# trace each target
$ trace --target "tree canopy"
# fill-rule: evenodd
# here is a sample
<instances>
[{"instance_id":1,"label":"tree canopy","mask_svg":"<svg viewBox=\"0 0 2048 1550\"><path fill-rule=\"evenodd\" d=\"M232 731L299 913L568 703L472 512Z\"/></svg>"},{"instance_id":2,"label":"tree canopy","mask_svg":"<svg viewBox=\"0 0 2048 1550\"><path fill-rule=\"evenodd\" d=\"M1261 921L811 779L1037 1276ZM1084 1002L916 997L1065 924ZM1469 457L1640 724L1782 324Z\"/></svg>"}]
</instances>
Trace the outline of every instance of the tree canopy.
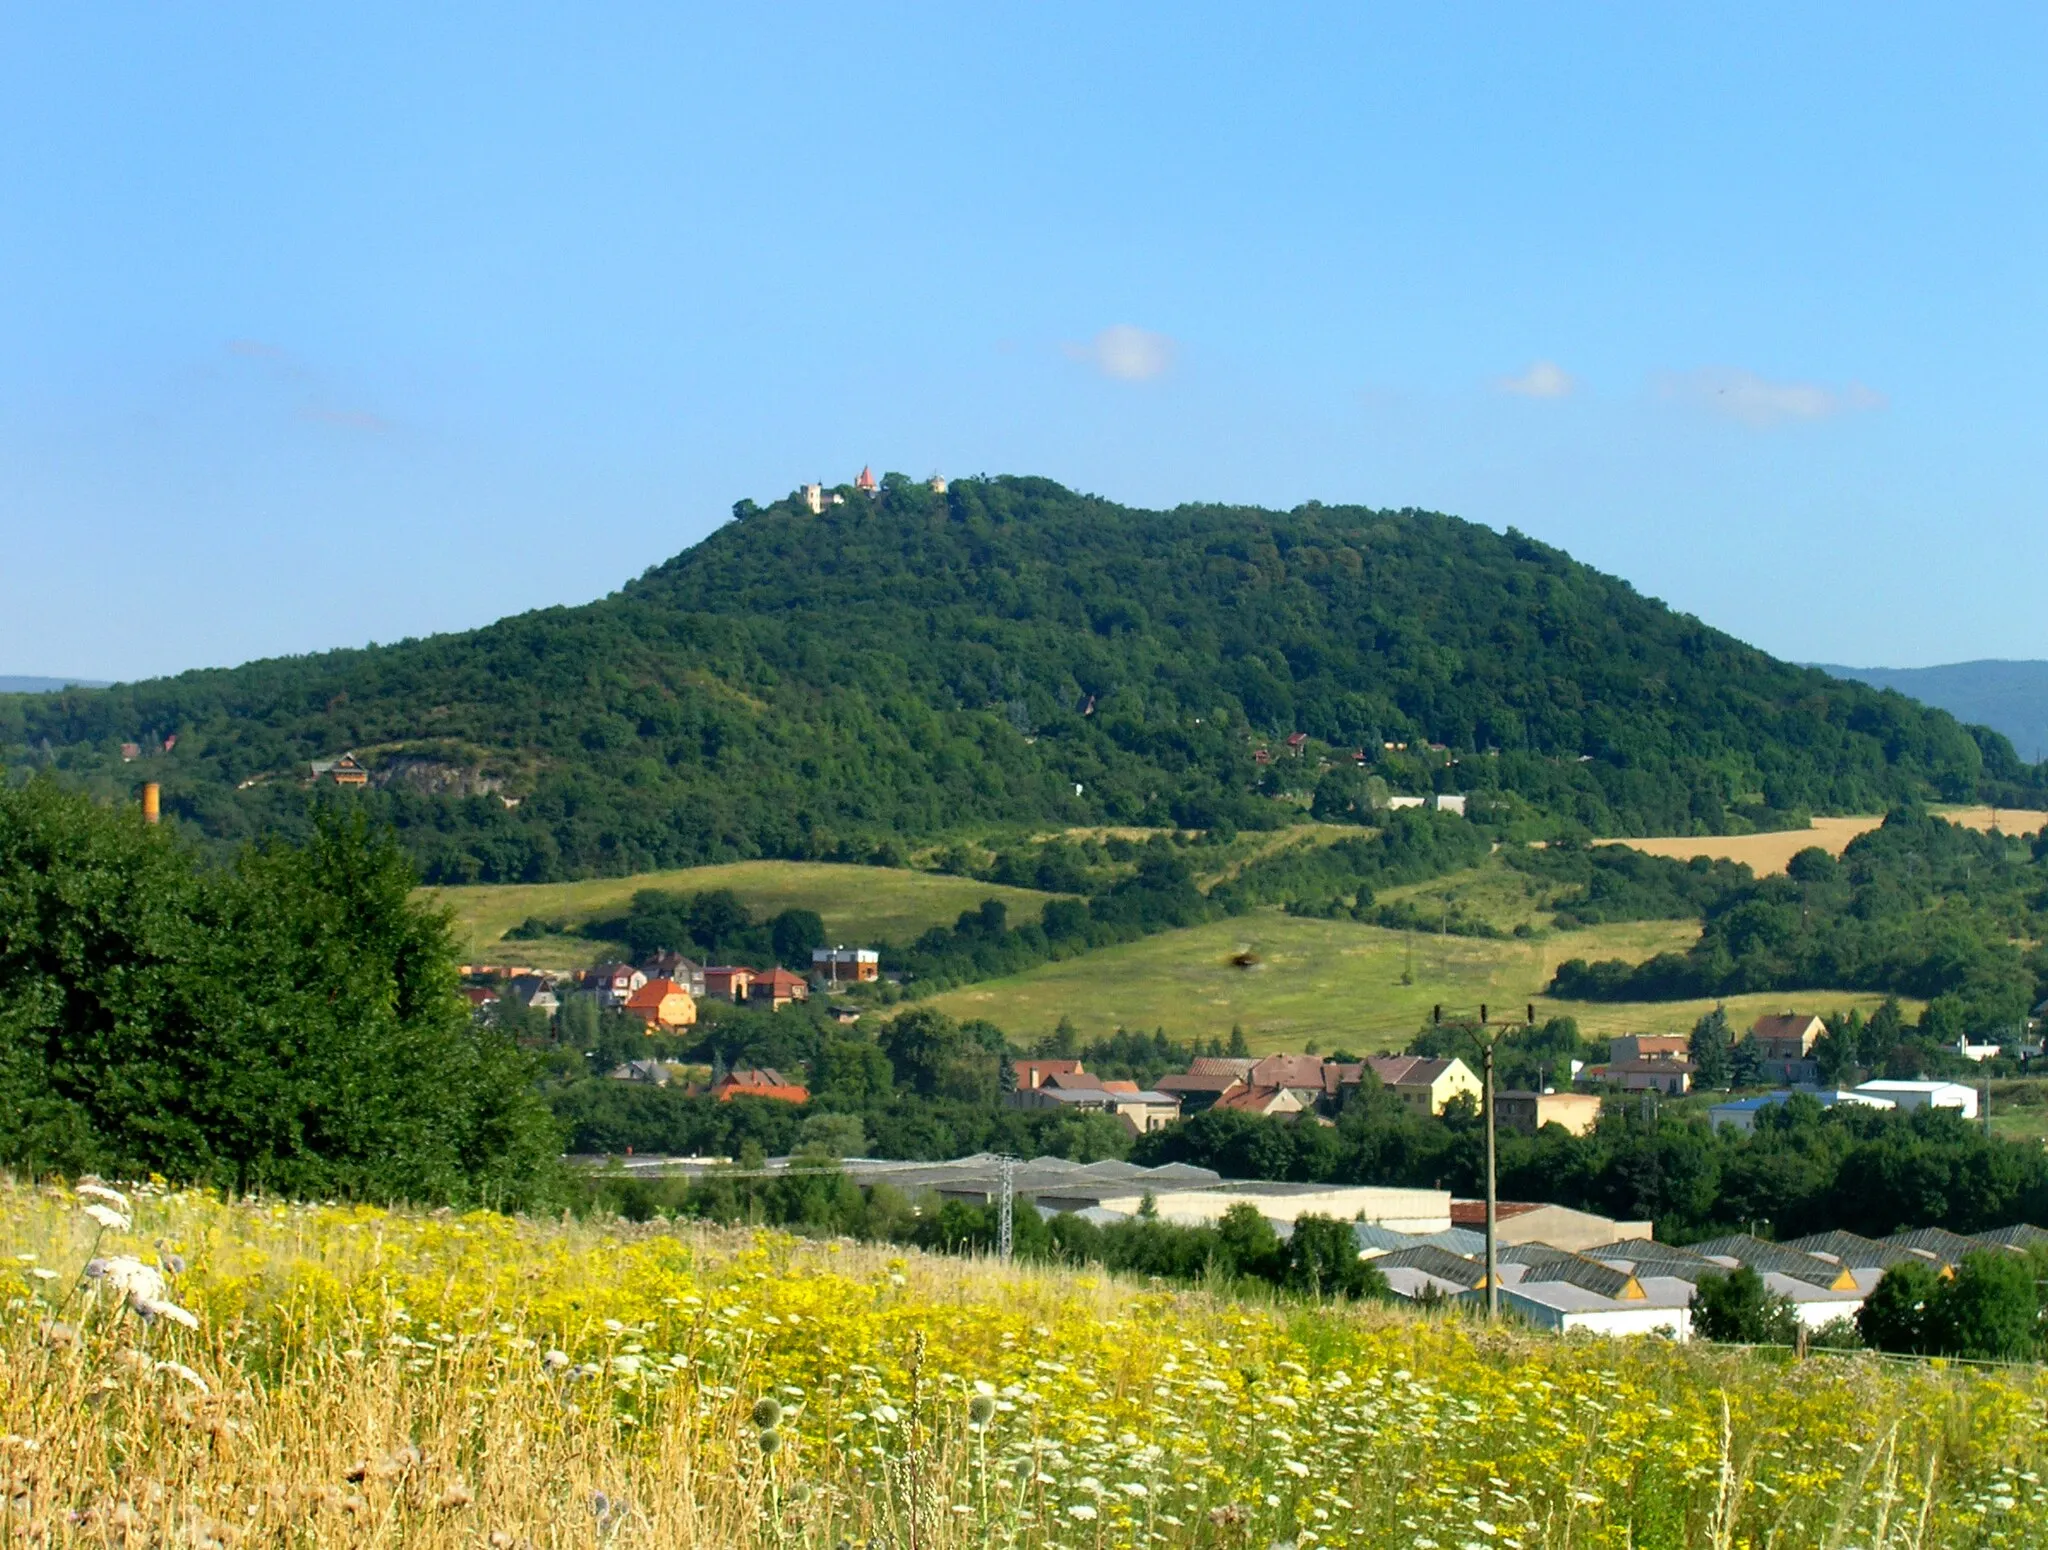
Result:
<instances>
[{"instance_id":1,"label":"tree canopy","mask_svg":"<svg viewBox=\"0 0 2048 1550\"><path fill-rule=\"evenodd\" d=\"M602 601L523 614L476 631L48 696L0 696L0 756L120 796L144 772L163 783L168 810L220 842L304 828L299 788L310 761L357 749L371 783L350 798L393 826L429 881L532 881L757 856L849 859L992 822L1273 827L1310 801L1321 817L1363 819L1386 793L1471 792L1478 812L1532 813L1604 833L1718 832L1793 822L1807 810L1874 811L1894 801L2039 790L2004 740L1902 698L1777 661L1527 537L1428 513L1308 504L1286 512L1212 505L1136 511L1031 477L956 481L944 495L897 476L816 516L796 497L755 508Z\"/></svg>"},{"instance_id":2,"label":"tree canopy","mask_svg":"<svg viewBox=\"0 0 2048 1550\"><path fill-rule=\"evenodd\" d=\"M446 919L413 903L414 872L406 857L355 813L320 812L303 847L273 841L247 850L232 867L209 867L165 830L40 780L0 794L0 1163L19 1168L166 1176L238 1190L267 1189L295 1195L516 1204L535 1201L551 1176L559 1135L532 1086L526 1060L498 1030L477 1026L457 989L455 949Z\"/></svg>"}]
</instances>

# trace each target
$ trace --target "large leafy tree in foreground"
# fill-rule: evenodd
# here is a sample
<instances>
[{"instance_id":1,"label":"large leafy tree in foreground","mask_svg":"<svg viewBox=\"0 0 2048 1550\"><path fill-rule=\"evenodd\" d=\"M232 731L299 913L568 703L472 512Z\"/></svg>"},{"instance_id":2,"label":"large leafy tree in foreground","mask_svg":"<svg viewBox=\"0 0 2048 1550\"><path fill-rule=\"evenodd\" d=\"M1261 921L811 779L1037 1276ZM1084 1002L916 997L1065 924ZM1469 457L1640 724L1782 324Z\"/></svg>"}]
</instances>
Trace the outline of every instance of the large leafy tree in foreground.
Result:
<instances>
[{"instance_id":1,"label":"large leafy tree in foreground","mask_svg":"<svg viewBox=\"0 0 2048 1550\"><path fill-rule=\"evenodd\" d=\"M0 794L0 1164L133 1175L152 1171L238 1190L509 1204L530 1201L551 1175L556 1138L519 1052L496 1032L475 1026L457 990L454 945L444 918L412 901L413 870L404 856L357 817L322 812L302 848L275 842L247 850L232 869L207 868L168 830L39 781Z\"/></svg>"}]
</instances>

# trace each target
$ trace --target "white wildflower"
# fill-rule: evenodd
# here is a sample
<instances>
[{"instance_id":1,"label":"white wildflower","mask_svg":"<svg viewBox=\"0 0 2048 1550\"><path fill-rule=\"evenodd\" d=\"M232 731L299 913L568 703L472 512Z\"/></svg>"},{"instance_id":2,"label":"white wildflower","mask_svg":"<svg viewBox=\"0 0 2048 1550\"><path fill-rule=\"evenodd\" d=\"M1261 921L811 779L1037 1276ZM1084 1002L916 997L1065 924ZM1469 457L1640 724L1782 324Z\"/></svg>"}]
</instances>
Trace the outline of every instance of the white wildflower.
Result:
<instances>
[{"instance_id":1,"label":"white wildflower","mask_svg":"<svg viewBox=\"0 0 2048 1550\"><path fill-rule=\"evenodd\" d=\"M44 1281L56 1280L59 1273L46 1267L36 1266L28 1273L36 1279Z\"/></svg>"},{"instance_id":2,"label":"white wildflower","mask_svg":"<svg viewBox=\"0 0 2048 1550\"><path fill-rule=\"evenodd\" d=\"M107 1206L96 1203L89 1203L82 1207L83 1213L106 1230L125 1232L130 1229L130 1221L127 1216Z\"/></svg>"},{"instance_id":3,"label":"white wildflower","mask_svg":"<svg viewBox=\"0 0 2048 1550\"><path fill-rule=\"evenodd\" d=\"M203 1394L210 1393L209 1388L202 1376L189 1366L175 1361L160 1361L155 1364L155 1371L160 1374L169 1373L182 1379Z\"/></svg>"},{"instance_id":4,"label":"white wildflower","mask_svg":"<svg viewBox=\"0 0 2048 1550\"><path fill-rule=\"evenodd\" d=\"M126 1195L98 1183L86 1182L76 1186L75 1193L81 1196L93 1197L106 1202L125 1212L131 1208Z\"/></svg>"},{"instance_id":5,"label":"white wildflower","mask_svg":"<svg viewBox=\"0 0 2048 1550\"><path fill-rule=\"evenodd\" d=\"M91 1260L84 1269L89 1279L101 1280L119 1295L130 1300L162 1297L166 1288L161 1272L134 1256L120 1255Z\"/></svg>"},{"instance_id":6,"label":"white wildflower","mask_svg":"<svg viewBox=\"0 0 2048 1550\"><path fill-rule=\"evenodd\" d=\"M1066 1510L1071 1517L1081 1521L1093 1521L1097 1516L1097 1509L1092 1505L1085 1503L1076 1503L1068 1506Z\"/></svg>"},{"instance_id":7,"label":"white wildflower","mask_svg":"<svg viewBox=\"0 0 2048 1550\"><path fill-rule=\"evenodd\" d=\"M199 1323L197 1316L185 1308L162 1298L130 1297L130 1306L147 1321L161 1317L190 1329L198 1329Z\"/></svg>"}]
</instances>

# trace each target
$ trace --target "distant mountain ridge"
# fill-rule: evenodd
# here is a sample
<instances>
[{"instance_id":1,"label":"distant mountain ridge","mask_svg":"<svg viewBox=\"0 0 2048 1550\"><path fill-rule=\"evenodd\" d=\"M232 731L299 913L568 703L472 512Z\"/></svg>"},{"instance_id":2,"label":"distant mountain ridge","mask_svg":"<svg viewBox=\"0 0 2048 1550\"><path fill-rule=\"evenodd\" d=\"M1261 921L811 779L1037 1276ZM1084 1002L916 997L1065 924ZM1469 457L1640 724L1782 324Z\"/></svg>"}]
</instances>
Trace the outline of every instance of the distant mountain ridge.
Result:
<instances>
[{"instance_id":1,"label":"distant mountain ridge","mask_svg":"<svg viewBox=\"0 0 2048 1550\"><path fill-rule=\"evenodd\" d=\"M80 678L60 678L0 675L0 693L50 693L73 687L90 688L109 687L110 681L92 680Z\"/></svg>"},{"instance_id":2,"label":"distant mountain ridge","mask_svg":"<svg viewBox=\"0 0 2048 1550\"><path fill-rule=\"evenodd\" d=\"M1371 793L1482 792L1481 810L1610 835L1715 832L1794 823L1807 811L1872 812L1896 801L2047 791L1995 733L1975 738L1946 713L1775 659L1533 539L1432 513L1306 504L1286 512L1211 504L1138 511L1028 476L956 480L944 491L892 474L872 494L852 487L736 506L733 521L603 600L520 615L474 631L58 694L0 696L0 764L48 769L111 800L132 801L139 781L161 782L166 812L222 843L305 826L313 765L355 751L368 784L335 795L394 825L430 881L538 881L743 858L868 859L951 838L1082 825L1267 828L1315 816L1369 818Z\"/></svg>"},{"instance_id":3,"label":"distant mountain ridge","mask_svg":"<svg viewBox=\"0 0 2048 1550\"><path fill-rule=\"evenodd\" d=\"M2048 661L1984 659L1922 668L1859 668L1828 664L1809 664L1834 676L1897 691L1951 714L1964 723L1987 726L2005 735L2022 758L2033 763L2048 757Z\"/></svg>"}]
</instances>

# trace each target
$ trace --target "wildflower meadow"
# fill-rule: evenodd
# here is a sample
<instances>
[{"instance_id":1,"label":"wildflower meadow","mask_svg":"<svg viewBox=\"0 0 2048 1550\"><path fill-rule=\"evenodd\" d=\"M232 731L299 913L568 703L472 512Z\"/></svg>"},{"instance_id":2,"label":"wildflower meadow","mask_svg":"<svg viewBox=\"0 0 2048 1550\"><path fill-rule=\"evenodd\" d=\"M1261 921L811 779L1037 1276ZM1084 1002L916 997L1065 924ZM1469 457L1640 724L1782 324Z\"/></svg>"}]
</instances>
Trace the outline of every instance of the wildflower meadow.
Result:
<instances>
[{"instance_id":1,"label":"wildflower meadow","mask_svg":"<svg viewBox=\"0 0 2048 1550\"><path fill-rule=\"evenodd\" d=\"M76 1188L1 1183L0 1545L807 1546L818 1550L1189 1545L1239 1550L1821 1547L1831 1550L2048 1544L2048 1496L2041 1485L2048 1385L2034 1368L1976 1369L1541 1336L1449 1314L1262 1301L755 1232L270 1203L90 1181Z\"/></svg>"}]
</instances>

